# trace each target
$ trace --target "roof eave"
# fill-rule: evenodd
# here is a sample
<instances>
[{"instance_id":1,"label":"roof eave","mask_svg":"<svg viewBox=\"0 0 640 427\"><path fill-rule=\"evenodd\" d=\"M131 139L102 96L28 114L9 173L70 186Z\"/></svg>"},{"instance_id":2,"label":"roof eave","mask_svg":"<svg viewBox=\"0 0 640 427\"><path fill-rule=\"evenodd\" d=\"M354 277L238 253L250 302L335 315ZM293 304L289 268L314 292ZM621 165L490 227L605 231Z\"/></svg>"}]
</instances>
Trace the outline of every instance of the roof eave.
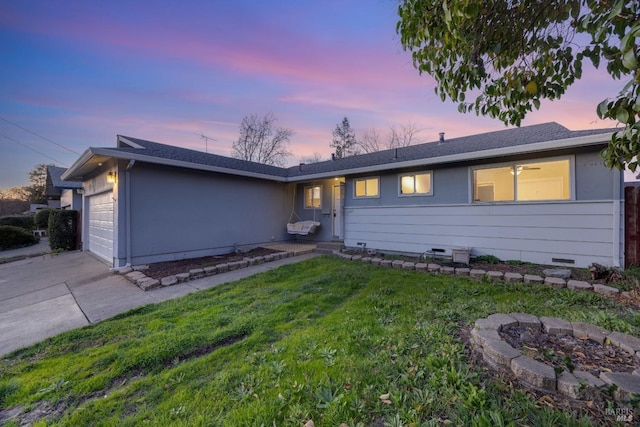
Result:
<instances>
[{"instance_id":1,"label":"roof eave","mask_svg":"<svg viewBox=\"0 0 640 427\"><path fill-rule=\"evenodd\" d=\"M546 141L537 143L514 146L442 156L410 160L355 168L345 169L306 175L302 175L289 178L287 182L299 182L318 179L332 178L338 176L375 172L403 168L419 166L425 166L456 162L477 160L496 157L552 151L575 147L605 144L610 138L612 133L601 133L603 134L590 135L566 139Z\"/></svg>"}]
</instances>

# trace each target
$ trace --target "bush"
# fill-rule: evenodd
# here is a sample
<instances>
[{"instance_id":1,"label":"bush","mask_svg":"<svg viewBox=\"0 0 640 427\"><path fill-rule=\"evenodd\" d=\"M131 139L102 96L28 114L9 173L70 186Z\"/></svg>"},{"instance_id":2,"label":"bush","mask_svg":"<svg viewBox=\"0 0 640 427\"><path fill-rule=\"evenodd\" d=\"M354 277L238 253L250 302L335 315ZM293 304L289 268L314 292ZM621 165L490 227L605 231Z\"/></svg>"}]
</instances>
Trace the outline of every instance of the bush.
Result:
<instances>
[{"instance_id":1,"label":"bush","mask_svg":"<svg viewBox=\"0 0 640 427\"><path fill-rule=\"evenodd\" d=\"M49 234L49 244L52 250L76 250L77 235L78 213L76 210L51 210L49 216L48 232Z\"/></svg>"},{"instance_id":2,"label":"bush","mask_svg":"<svg viewBox=\"0 0 640 427\"><path fill-rule=\"evenodd\" d=\"M0 218L0 226L12 226L17 227L28 230L33 230L35 227L34 219L30 216L8 216Z\"/></svg>"},{"instance_id":3,"label":"bush","mask_svg":"<svg viewBox=\"0 0 640 427\"><path fill-rule=\"evenodd\" d=\"M19 227L7 225L0 225L0 250L4 250L33 245L39 242L39 239L33 236L31 232Z\"/></svg>"},{"instance_id":4,"label":"bush","mask_svg":"<svg viewBox=\"0 0 640 427\"><path fill-rule=\"evenodd\" d=\"M48 227L49 220L49 216L51 211L51 209L43 209L38 211L34 217L34 221L36 229L41 230L46 230Z\"/></svg>"}]
</instances>

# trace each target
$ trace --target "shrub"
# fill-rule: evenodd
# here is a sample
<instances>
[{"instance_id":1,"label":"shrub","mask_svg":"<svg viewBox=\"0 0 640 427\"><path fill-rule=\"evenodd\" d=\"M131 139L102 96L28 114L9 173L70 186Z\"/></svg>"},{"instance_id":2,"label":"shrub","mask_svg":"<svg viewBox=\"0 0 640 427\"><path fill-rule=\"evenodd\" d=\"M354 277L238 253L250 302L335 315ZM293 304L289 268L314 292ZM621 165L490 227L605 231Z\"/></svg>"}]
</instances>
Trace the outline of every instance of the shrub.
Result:
<instances>
[{"instance_id":1,"label":"shrub","mask_svg":"<svg viewBox=\"0 0 640 427\"><path fill-rule=\"evenodd\" d=\"M74 210L51 210L49 216L48 232L49 234L49 244L52 250L76 250L78 216L78 212Z\"/></svg>"},{"instance_id":2,"label":"shrub","mask_svg":"<svg viewBox=\"0 0 640 427\"><path fill-rule=\"evenodd\" d=\"M19 227L7 225L0 225L0 250L12 249L14 248L32 245L38 243L39 239L33 236L31 232Z\"/></svg>"},{"instance_id":3,"label":"shrub","mask_svg":"<svg viewBox=\"0 0 640 427\"><path fill-rule=\"evenodd\" d=\"M46 230L48 227L49 220L49 216L51 211L51 209L43 209L39 211L38 211L34 217L34 221L36 229L41 230Z\"/></svg>"},{"instance_id":4,"label":"shrub","mask_svg":"<svg viewBox=\"0 0 640 427\"><path fill-rule=\"evenodd\" d=\"M18 227L23 229L30 230L29 231L34 229L35 225L33 217L29 216L8 216L0 218L0 226L11 226Z\"/></svg>"}]
</instances>

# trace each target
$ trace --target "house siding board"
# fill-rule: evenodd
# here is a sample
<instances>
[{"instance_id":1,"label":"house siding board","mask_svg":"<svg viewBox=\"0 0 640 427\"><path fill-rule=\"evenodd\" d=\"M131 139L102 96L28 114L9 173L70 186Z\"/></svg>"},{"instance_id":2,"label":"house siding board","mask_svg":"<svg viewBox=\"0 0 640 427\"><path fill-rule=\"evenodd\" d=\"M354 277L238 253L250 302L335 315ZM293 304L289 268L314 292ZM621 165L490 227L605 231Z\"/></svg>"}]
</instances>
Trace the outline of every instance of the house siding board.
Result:
<instances>
[{"instance_id":1,"label":"house siding board","mask_svg":"<svg viewBox=\"0 0 640 427\"><path fill-rule=\"evenodd\" d=\"M245 249L272 241L286 240L286 224L292 201L285 185L268 181L193 171L187 171L176 168L137 163L131 170L131 253L132 263L160 261L226 253L234 249L235 245Z\"/></svg>"},{"instance_id":2,"label":"house siding board","mask_svg":"<svg viewBox=\"0 0 640 427\"><path fill-rule=\"evenodd\" d=\"M472 247L472 255L493 254L502 258L552 264L551 258L564 258L576 260L576 265L585 267L596 260L612 265L613 228L611 219L612 201L595 202L494 205L488 206L477 205L359 208L347 208L345 246L355 246L357 242L367 242L367 248L412 253L422 253L435 247L447 249L448 254L453 247ZM523 219L537 217L533 226ZM556 228L556 220L568 225ZM549 227L540 226L546 221Z\"/></svg>"}]
</instances>

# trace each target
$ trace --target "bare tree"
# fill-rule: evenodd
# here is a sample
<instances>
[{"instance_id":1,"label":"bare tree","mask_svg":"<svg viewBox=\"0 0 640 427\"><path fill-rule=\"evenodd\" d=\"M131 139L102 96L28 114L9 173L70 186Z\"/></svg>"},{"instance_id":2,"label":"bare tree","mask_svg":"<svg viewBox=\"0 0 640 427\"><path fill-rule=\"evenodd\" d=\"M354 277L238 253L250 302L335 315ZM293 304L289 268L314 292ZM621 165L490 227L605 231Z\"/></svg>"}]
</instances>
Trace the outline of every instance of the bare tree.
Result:
<instances>
[{"instance_id":1,"label":"bare tree","mask_svg":"<svg viewBox=\"0 0 640 427\"><path fill-rule=\"evenodd\" d=\"M405 147L423 142L419 137L420 129L413 123L405 123L398 126L390 126L388 132L383 136L374 128L364 131L358 141L358 145L363 152L368 153L389 149Z\"/></svg>"},{"instance_id":2,"label":"bare tree","mask_svg":"<svg viewBox=\"0 0 640 427\"><path fill-rule=\"evenodd\" d=\"M240 126L240 134L238 140L233 143L232 150L232 157L244 160L278 166L284 166L286 160L291 154L287 149L290 139L294 134L294 130L287 128L278 128L274 130L274 124L276 119L273 113L268 113L264 117L260 117L256 114L244 117Z\"/></svg>"},{"instance_id":3,"label":"bare tree","mask_svg":"<svg viewBox=\"0 0 640 427\"><path fill-rule=\"evenodd\" d=\"M341 123L336 126L332 133L333 139L332 143L329 146L334 149L335 157L338 159L358 154L358 148L355 133L352 128L347 117L344 117Z\"/></svg>"}]
</instances>

